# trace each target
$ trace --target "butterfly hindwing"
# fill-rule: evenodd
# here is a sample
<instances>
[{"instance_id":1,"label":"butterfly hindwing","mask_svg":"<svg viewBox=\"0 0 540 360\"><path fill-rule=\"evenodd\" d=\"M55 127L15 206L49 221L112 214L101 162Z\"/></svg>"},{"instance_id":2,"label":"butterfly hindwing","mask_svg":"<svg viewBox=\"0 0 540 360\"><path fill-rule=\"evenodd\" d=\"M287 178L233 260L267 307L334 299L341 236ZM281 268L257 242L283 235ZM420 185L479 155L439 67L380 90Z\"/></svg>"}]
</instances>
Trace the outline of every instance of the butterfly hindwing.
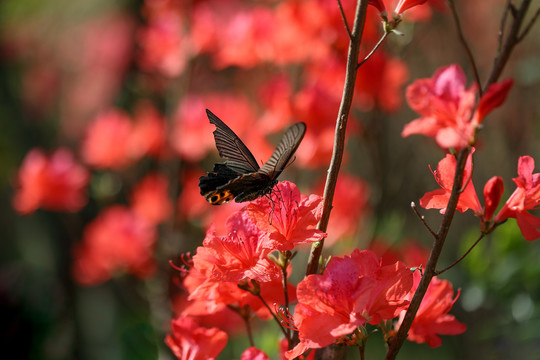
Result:
<instances>
[{"instance_id":1,"label":"butterfly hindwing","mask_svg":"<svg viewBox=\"0 0 540 360\"><path fill-rule=\"evenodd\" d=\"M288 164L303 138L306 128L305 123L298 123L289 127L269 160L260 168L252 154L236 134L222 121L210 111L206 110L210 122L216 126L214 137L220 156L226 160L224 164L215 164L213 171L199 178L200 193L213 205L220 205L234 199L238 202L251 201L270 193L277 182L277 178Z\"/></svg>"},{"instance_id":2,"label":"butterfly hindwing","mask_svg":"<svg viewBox=\"0 0 540 360\"><path fill-rule=\"evenodd\" d=\"M199 178L199 186L201 195L205 197L207 201L214 205L220 205L223 203L229 202L234 199L238 202L251 201L270 192L276 181L267 176L266 174L255 172L248 174L241 174L234 171L229 168L224 164L215 164L214 170L207 175Z\"/></svg>"},{"instance_id":3,"label":"butterfly hindwing","mask_svg":"<svg viewBox=\"0 0 540 360\"><path fill-rule=\"evenodd\" d=\"M226 160L226 165L233 170L242 173L249 173L259 171L259 166L253 155L237 135L220 119L209 110L206 110L210 123L216 125L216 130L213 132L216 146L221 157Z\"/></svg>"}]
</instances>

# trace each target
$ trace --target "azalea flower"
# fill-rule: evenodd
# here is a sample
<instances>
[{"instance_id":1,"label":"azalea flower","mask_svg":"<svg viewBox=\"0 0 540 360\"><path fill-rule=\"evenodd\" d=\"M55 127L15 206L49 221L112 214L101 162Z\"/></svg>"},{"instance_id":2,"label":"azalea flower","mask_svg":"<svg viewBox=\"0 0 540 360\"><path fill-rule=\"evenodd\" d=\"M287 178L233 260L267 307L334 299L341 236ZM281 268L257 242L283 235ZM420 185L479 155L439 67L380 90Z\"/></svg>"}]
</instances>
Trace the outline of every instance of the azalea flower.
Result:
<instances>
[{"instance_id":1,"label":"azalea flower","mask_svg":"<svg viewBox=\"0 0 540 360\"><path fill-rule=\"evenodd\" d=\"M273 316L261 300L250 292L240 288L239 283L243 286L253 285L244 280L240 282L230 281L223 281L217 280L203 268L201 273L197 268L196 263L184 280L184 286L190 294L187 300L199 302L199 315L203 314L200 310L204 308L204 313L211 314L222 311L224 307L229 306L240 308L248 307L258 316L262 319L268 319ZM282 277L281 276L268 282L260 283L256 283L261 298L268 304L285 304ZM294 286L288 284L287 289L290 303L296 300L296 295Z\"/></svg>"},{"instance_id":2,"label":"azalea flower","mask_svg":"<svg viewBox=\"0 0 540 360\"><path fill-rule=\"evenodd\" d=\"M172 205L169 199L167 191L168 185L168 180L164 175L156 173L152 173L145 176L134 188L131 197L132 210L140 217L144 219L151 224L156 225L168 219L172 212Z\"/></svg>"},{"instance_id":3,"label":"azalea flower","mask_svg":"<svg viewBox=\"0 0 540 360\"><path fill-rule=\"evenodd\" d=\"M398 15L411 8L420 5L424 4L427 0L399 0L394 9L394 13ZM385 14L387 5L390 7L394 5L397 0L369 0L367 4L374 6L381 13Z\"/></svg>"},{"instance_id":4,"label":"azalea flower","mask_svg":"<svg viewBox=\"0 0 540 360\"><path fill-rule=\"evenodd\" d=\"M436 190L426 193L420 200L420 205L426 209L437 208L443 214L445 213L447 204L450 197L453 185L457 161L454 155L447 154L438 164L436 171L432 171L435 178L441 189ZM472 159L473 150L468 156L465 166L463 177L463 184L466 184L464 191L460 195L456 209L461 212L471 209L475 212L475 215L480 216L483 214L483 209L478 199L472 180L472 170L473 166Z\"/></svg>"},{"instance_id":5,"label":"azalea flower","mask_svg":"<svg viewBox=\"0 0 540 360\"><path fill-rule=\"evenodd\" d=\"M147 277L155 271L155 264L153 258L153 249L156 239L156 233L155 228L134 214L129 208L117 204L106 209L95 219L85 227L82 242L75 247L74 254L75 261L73 268L73 274L76 281L81 284L90 285L101 283L111 278L116 272L125 271L142 278Z\"/></svg>"},{"instance_id":6,"label":"azalea flower","mask_svg":"<svg viewBox=\"0 0 540 360\"><path fill-rule=\"evenodd\" d=\"M306 196L301 194L295 184L287 181L279 182L272 192L270 202L267 198L262 197L248 204L246 208L247 213L261 231L261 234L266 240L263 245L266 249L283 251L292 250L296 244L310 243L321 240L327 235L323 232L315 229L322 215L322 197L315 195Z\"/></svg>"},{"instance_id":7,"label":"azalea flower","mask_svg":"<svg viewBox=\"0 0 540 360\"><path fill-rule=\"evenodd\" d=\"M41 207L50 210L75 212L81 209L87 202L86 188L89 181L89 172L81 165L77 163L71 151L67 149L58 149L49 156L45 154L43 150L35 148L27 154L17 174L17 180L16 193L13 199L13 205L16 211L21 214L29 214Z\"/></svg>"},{"instance_id":8,"label":"azalea flower","mask_svg":"<svg viewBox=\"0 0 540 360\"><path fill-rule=\"evenodd\" d=\"M453 315L448 314L448 313L459 296L460 292L453 298L454 292L450 282L433 277L411 326L408 333L408 340L420 343L426 343L431 347L437 347L441 345L442 341L439 335L457 335L465 332L466 326L455 319ZM421 278L421 273L417 270L414 274L414 285L406 299L412 299ZM405 316L406 310L403 310L398 321L395 325L396 332L398 330Z\"/></svg>"},{"instance_id":9,"label":"azalea flower","mask_svg":"<svg viewBox=\"0 0 540 360\"><path fill-rule=\"evenodd\" d=\"M132 132L130 138L129 151L135 159L143 156L148 155L158 159L168 155L167 148L167 132L165 120L152 103L146 101L142 101L136 105L134 116L134 122Z\"/></svg>"},{"instance_id":10,"label":"azalea flower","mask_svg":"<svg viewBox=\"0 0 540 360\"><path fill-rule=\"evenodd\" d=\"M513 179L517 187L516 189L496 216L495 219L498 223L508 218L515 218L525 239L531 241L540 238L540 219L527 211L537 209L540 204L540 173L533 173L535 163L533 158L529 156L521 156L518 161L518 177Z\"/></svg>"},{"instance_id":11,"label":"azalea flower","mask_svg":"<svg viewBox=\"0 0 540 360\"><path fill-rule=\"evenodd\" d=\"M466 78L462 69L457 65L451 65L439 69L432 78L415 80L407 89L406 96L410 107L422 116L404 126L401 136L406 137L413 134L422 134L434 138L439 146L444 149L452 148L460 149L475 143L475 132L485 116L492 110L503 103L513 83L512 79L491 85L481 99L475 111L477 87L473 85L466 90Z\"/></svg>"},{"instance_id":12,"label":"azalea flower","mask_svg":"<svg viewBox=\"0 0 540 360\"><path fill-rule=\"evenodd\" d=\"M165 343L173 352L177 359L182 360L188 359L193 360L208 360L215 359L221 352L226 345L228 340L227 334L217 328L207 328L199 327L193 319L185 317L180 317L171 321L171 326L172 334L168 334L165 339Z\"/></svg>"},{"instance_id":13,"label":"azalea flower","mask_svg":"<svg viewBox=\"0 0 540 360\"><path fill-rule=\"evenodd\" d=\"M287 358L291 359L300 355L309 348L320 348L329 345L342 336L350 334L365 323L376 324L382 320L393 319L408 305L409 301L404 299L413 284L412 275L407 266L399 262L386 266L382 266L380 261L373 252L367 250L363 251L357 249L350 255L342 258L336 257L331 259L322 275L310 275L299 283L297 289L298 304L294 316L294 322L299 331L300 343L292 350L286 353Z\"/></svg>"},{"instance_id":14,"label":"azalea flower","mask_svg":"<svg viewBox=\"0 0 540 360\"><path fill-rule=\"evenodd\" d=\"M361 179L345 173L339 175L334 194L332 213L327 229L328 237L325 241L325 246L330 246L347 237L352 238L362 223L364 218L369 212L369 186ZM321 181L316 188L318 193L322 193L324 188L325 182Z\"/></svg>"},{"instance_id":15,"label":"azalea flower","mask_svg":"<svg viewBox=\"0 0 540 360\"><path fill-rule=\"evenodd\" d=\"M155 71L165 76L173 78L181 75L185 69L188 62L193 53L192 47L189 35L185 30L186 29L183 10L173 1L145 1L143 15L147 21L146 26L139 28L137 34L137 41L139 46L138 63L141 69L148 71Z\"/></svg>"},{"instance_id":16,"label":"azalea flower","mask_svg":"<svg viewBox=\"0 0 540 360\"><path fill-rule=\"evenodd\" d=\"M236 212L228 218L226 226L229 232L227 236L218 236L212 227L208 230L202 246L198 248L193 260L196 268L203 273L219 281L230 281L237 282L246 278L262 282L268 282L281 277L281 272L277 265L269 260L267 256L270 252L268 245L260 230L251 220L245 212Z\"/></svg>"},{"instance_id":17,"label":"azalea flower","mask_svg":"<svg viewBox=\"0 0 540 360\"><path fill-rule=\"evenodd\" d=\"M502 178L498 176L494 176L485 183L484 190L485 208L483 218L483 222L491 222L494 213L496 209L500 202L502 196L504 192L504 186Z\"/></svg>"},{"instance_id":18,"label":"azalea flower","mask_svg":"<svg viewBox=\"0 0 540 360\"><path fill-rule=\"evenodd\" d=\"M258 349L255 347L250 347L245 350L242 354L240 360L270 360L270 359L263 351Z\"/></svg>"},{"instance_id":19,"label":"azalea flower","mask_svg":"<svg viewBox=\"0 0 540 360\"><path fill-rule=\"evenodd\" d=\"M130 147L133 125L129 116L123 111L116 109L112 109L98 115L95 119L87 128L86 135L83 141L81 149L82 158L86 163L99 169L119 169L127 167L134 159L130 151Z\"/></svg>"}]
</instances>

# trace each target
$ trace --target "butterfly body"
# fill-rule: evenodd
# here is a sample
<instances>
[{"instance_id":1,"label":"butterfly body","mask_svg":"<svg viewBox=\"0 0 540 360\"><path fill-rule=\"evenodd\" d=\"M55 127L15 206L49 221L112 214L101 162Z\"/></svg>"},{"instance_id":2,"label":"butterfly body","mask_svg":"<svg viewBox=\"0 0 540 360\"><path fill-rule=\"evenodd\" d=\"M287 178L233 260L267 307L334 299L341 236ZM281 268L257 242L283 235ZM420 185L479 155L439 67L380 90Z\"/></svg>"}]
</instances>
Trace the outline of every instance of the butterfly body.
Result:
<instances>
[{"instance_id":1,"label":"butterfly body","mask_svg":"<svg viewBox=\"0 0 540 360\"><path fill-rule=\"evenodd\" d=\"M210 122L216 126L214 137L220 156L226 160L224 164L215 164L213 171L206 176L200 177L199 182L200 193L213 205L220 205L231 201L242 202L255 200L259 197L269 194L277 183L277 178L289 162L300 143L306 130L305 123L297 123L287 129L281 141L267 163L260 167L252 154L235 133L222 121L210 111L206 110Z\"/></svg>"}]
</instances>

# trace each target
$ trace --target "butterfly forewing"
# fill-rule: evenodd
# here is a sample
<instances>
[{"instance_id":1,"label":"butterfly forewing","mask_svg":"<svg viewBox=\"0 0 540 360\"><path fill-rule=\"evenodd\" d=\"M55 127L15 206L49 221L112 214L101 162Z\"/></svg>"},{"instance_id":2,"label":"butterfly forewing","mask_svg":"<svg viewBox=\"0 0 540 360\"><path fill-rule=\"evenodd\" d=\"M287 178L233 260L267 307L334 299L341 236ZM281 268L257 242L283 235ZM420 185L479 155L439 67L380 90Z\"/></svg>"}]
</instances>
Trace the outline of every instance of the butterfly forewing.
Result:
<instances>
[{"instance_id":1,"label":"butterfly forewing","mask_svg":"<svg viewBox=\"0 0 540 360\"><path fill-rule=\"evenodd\" d=\"M206 110L209 121L217 127L214 133L215 142L220 156L226 160L226 165L233 170L242 173L249 173L259 171L259 165L250 151L235 133L221 120L208 109Z\"/></svg>"},{"instance_id":2,"label":"butterfly forewing","mask_svg":"<svg viewBox=\"0 0 540 360\"><path fill-rule=\"evenodd\" d=\"M293 125L286 130L280 142L273 153L270 159L263 165L259 171L261 173L267 174L270 178L275 179L279 176L291 159L298 147L305 133L306 127L304 123L300 122Z\"/></svg>"}]
</instances>

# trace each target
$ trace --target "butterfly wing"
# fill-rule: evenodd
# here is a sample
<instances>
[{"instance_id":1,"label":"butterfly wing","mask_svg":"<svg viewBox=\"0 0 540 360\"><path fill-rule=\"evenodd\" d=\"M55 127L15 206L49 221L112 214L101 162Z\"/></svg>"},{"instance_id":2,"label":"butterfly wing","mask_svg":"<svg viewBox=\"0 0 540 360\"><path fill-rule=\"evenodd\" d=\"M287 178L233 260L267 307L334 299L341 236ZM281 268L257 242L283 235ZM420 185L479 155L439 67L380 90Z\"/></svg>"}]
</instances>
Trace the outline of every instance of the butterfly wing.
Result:
<instances>
[{"instance_id":1,"label":"butterfly wing","mask_svg":"<svg viewBox=\"0 0 540 360\"><path fill-rule=\"evenodd\" d=\"M302 122L293 125L286 130L280 142L269 160L260 168L259 173L266 174L272 179L276 179L281 173L289 162L302 140L306 130L306 125Z\"/></svg>"},{"instance_id":2,"label":"butterfly wing","mask_svg":"<svg viewBox=\"0 0 540 360\"><path fill-rule=\"evenodd\" d=\"M216 126L216 130L213 132L216 146L221 157L226 160L225 164L231 169L242 174L255 172L259 170L259 166L253 155L237 135L221 120L209 110L205 109L210 122Z\"/></svg>"}]
</instances>

